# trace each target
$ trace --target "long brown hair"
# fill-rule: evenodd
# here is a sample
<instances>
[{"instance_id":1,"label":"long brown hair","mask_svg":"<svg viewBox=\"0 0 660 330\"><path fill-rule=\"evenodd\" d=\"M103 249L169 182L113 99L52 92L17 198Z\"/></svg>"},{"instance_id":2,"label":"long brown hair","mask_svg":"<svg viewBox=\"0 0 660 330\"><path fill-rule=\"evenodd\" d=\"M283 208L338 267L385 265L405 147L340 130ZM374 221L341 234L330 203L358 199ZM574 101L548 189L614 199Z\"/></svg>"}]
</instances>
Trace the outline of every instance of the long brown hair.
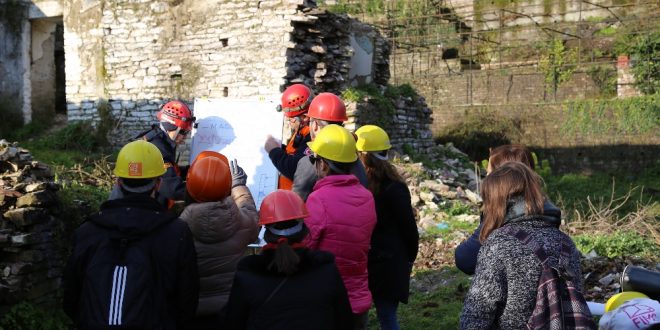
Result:
<instances>
[{"instance_id":1,"label":"long brown hair","mask_svg":"<svg viewBox=\"0 0 660 330\"><path fill-rule=\"evenodd\" d=\"M523 197L526 205L526 215L542 214L544 201L544 197L542 191L542 186L540 177L526 165L520 162L507 162L488 175L484 180L481 189L481 195L484 201L483 206L484 221L479 240L483 243L492 231L502 226L507 212L507 201L517 196Z\"/></svg>"},{"instance_id":2,"label":"long brown hair","mask_svg":"<svg viewBox=\"0 0 660 330\"><path fill-rule=\"evenodd\" d=\"M489 160L491 169L496 169L506 162L513 161L517 161L527 165L530 169L535 170L534 162L533 157L531 152L528 148L523 145L517 144L511 144L499 146L490 150L490 155Z\"/></svg>"},{"instance_id":3,"label":"long brown hair","mask_svg":"<svg viewBox=\"0 0 660 330\"><path fill-rule=\"evenodd\" d=\"M388 179L391 181L397 181L405 184L405 181L394 166L388 161L379 159L367 153L360 153L360 157L364 165L368 180L368 189L375 195L380 193L384 179Z\"/></svg>"},{"instance_id":4,"label":"long brown hair","mask_svg":"<svg viewBox=\"0 0 660 330\"><path fill-rule=\"evenodd\" d=\"M291 228L303 220L291 220L267 225L267 228L264 234L264 240L269 243L276 244L276 248L272 259L268 265L267 268L286 275L291 275L298 271L298 267L301 259L294 249L296 243L300 243L307 236L309 232L308 228L302 223L302 229L299 231L288 236L280 236L271 232L268 228L270 226L281 229Z\"/></svg>"}]
</instances>

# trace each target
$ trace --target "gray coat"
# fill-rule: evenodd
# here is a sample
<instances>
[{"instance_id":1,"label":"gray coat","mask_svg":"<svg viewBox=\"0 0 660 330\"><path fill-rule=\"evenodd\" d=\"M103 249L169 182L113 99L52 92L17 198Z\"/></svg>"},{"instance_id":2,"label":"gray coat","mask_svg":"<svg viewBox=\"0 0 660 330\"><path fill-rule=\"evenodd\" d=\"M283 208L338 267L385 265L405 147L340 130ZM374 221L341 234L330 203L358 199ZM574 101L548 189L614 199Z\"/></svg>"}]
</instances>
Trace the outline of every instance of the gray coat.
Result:
<instances>
[{"instance_id":1,"label":"gray coat","mask_svg":"<svg viewBox=\"0 0 660 330\"><path fill-rule=\"evenodd\" d=\"M472 284L465 300L460 320L460 329L525 329L535 305L538 282L542 268L537 257L516 238L496 229L490 235L484 243L479 252L476 271ZM560 253L562 237L571 239L557 228L537 215L524 216L524 201L517 199L509 202L507 213L503 227L512 226L525 230L540 244L555 264ZM582 291L582 277L580 267L580 253L572 243L572 256L568 263L569 267L579 280L575 282L578 290Z\"/></svg>"},{"instance_id":2,"label":"gray coat","mask_svg":"<svg viewBox=\"0 0 660 330\"><path fill-rule=\"evenodd\" d=\"M306 201L314 186L318 178L315 167L316 166L310 162L308 154L298 161L297 167L294 175L292 191L298 194L302 199ZM351 174L355 175L363 187L368 188L368 181L364 167L361 161L357 160L351 170Z\"/></svg>"}]
</instances>

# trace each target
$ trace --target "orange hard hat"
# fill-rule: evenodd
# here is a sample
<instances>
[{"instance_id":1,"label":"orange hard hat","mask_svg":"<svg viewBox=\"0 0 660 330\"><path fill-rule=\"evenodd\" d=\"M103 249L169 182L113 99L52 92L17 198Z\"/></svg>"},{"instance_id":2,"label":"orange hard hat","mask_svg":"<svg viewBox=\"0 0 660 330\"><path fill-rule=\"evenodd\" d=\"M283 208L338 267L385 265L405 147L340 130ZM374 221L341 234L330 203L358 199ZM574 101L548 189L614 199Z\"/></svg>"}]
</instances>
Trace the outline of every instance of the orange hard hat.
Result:
<instances>
[{"instance_id":1,"label":"orange hard hat","mask_svg":"<svg viewBox=\"0 0 660 330\"><path fill-rule=\"evenodd\" d=\"M302 84L294 84L287 88L282 95L281 100L281 108L286 117L295 117L299 116L307 111L311 102L314 97L314 94L310 88Z\"/></svg>"},{"instance_id":2,"label":"orange hard hat","mask_svg":"<svg viewBox=\"0 0 660 330\"><path fill-rule=\"evenodd\" d=\"M267 225L279 222L306 218L309 214L304 202L301 197L292 191L280 189L278 189L265 197L261 204L259 212L259 225Z\"/></svg>"},{"instance_id":3,"label":"orange hard hat","mask_svg":"<svg viewBox=\"0 0 660 330\"><path fill-rule=\"evenodd\" d=\"M204 151L199 154L193 162L188 171L186 182L186 187L189 194L196 202L205 202L218 201L228 196L231 191L232 180L228 161L226 157L219 153L211 151Z\"/></svg>"},{"instance_id":4,"label":"orange hard hat","mask_svg":"<svg viewBox=\"0 0 660 330\"><path fill-rule=\"evenodd\" d=\"M320 120L323 120L331 122L342 122L347 121L346 108L342 100L337 96L331 93L321 93L313 99L309 107L308 117Z\"/></svg>"}]
</instances>

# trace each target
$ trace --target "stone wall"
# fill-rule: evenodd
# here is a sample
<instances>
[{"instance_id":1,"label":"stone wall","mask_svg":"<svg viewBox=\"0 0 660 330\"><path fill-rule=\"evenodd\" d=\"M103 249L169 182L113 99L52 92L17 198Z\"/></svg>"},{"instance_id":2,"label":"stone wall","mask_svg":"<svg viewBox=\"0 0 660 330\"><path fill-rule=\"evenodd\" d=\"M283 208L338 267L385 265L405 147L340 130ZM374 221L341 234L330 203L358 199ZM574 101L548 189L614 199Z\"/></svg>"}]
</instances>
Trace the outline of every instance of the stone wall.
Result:
<instances>
[{"instance_id":1,"label":"stone wall","mask_svg":"<svg viewBox=\"0 0 660 330\"><path fill-rule=\"evenodd\" d=\"M317 92L326 91L337 93L351 85L350 62L354 51L349 38L356 35L368 39L372 46L373 72L367 78L376 83L386 84L389 74L388 60L389 45L374 29L347 17L316 9L303 0L253 3L242 1L144 1L140 3L117 3L113 1L92 1L73 0L65 2L65 41L67 68L68 121L113 119L114 130L110 140L118 146L153 124L160 105L173 98L182 99L191 105L194 97L236 98L278 97L288 84L302 82L313 87Z\"/></svg>"},{"instance_id":2,"label":"stone wall","mask_svg":"<svg viewBox=\"0 0 660 330\"><path fill-rule=\"evenodd\" d=\"M2 216L0 220L0 316L14 304L28 301L33 303L55 305L61 279L64 262L62 254L63 248L56 243L56 236L62 224L54 215L57 203L55 192L59 187L52 182L52 174L45 164L33 161L30 153L14 144L10 144L0 139L0 212Z\"/></svg>"},{"instance_id":3,"label":"stone wall","mask_svg":"<svg viewBox=\"0 0 660 330\"><path fill-rule=\"evenodd\" d=\"M27 19L28 15L29 4L21 1L0 0L0 46L0 90L0 118L13 124L20 124L24 121L21 115L21 111L26 93L29 95L29 91L24 91L24 77L26 74L26 62L29 63L29 57L26 51L30 46L24 42L25 35L29 33L29 23ZM10 129L9 125L0 125L0 129ZM0 134L5 133L0 131Z\"/></svg>"}]
</instances>

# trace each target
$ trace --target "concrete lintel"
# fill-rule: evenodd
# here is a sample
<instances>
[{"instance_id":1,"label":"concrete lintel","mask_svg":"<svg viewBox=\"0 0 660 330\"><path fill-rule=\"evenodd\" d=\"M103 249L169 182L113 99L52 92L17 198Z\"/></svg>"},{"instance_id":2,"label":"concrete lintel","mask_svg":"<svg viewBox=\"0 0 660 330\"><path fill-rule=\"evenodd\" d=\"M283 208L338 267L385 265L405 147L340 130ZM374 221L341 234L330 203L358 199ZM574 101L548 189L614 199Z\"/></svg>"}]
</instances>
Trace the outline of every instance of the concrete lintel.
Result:
<instances>
[{"instance_id":1,"label":"concrete lintel","mask_svg":"<svg viewBox=\"0 0 660 330\"><path fill-rule=\"evenodd\" d=\"M62 0L34 0L30 6L28 16L29 19L36 19L54 17L59 17L63 16L63 9Z\"/></svg>"}]
</instances>

